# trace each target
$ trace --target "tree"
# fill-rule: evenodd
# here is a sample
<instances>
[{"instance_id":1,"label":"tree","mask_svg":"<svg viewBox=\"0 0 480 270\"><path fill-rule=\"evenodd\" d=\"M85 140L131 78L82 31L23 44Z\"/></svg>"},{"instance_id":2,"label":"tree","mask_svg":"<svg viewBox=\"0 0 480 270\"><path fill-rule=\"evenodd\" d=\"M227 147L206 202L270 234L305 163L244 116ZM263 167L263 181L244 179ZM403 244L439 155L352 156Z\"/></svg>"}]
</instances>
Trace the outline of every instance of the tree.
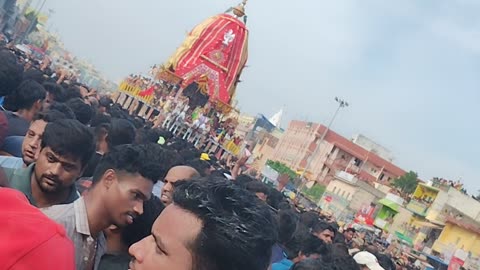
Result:
<instances>
[{"instance_id":1,"label":"tree","mask_svg":"<svg viewBox=\"0 0 480 270\"><path fill-rule=\"evenodd\" d=\"M266 165L267 165L276 171L280 174L286 174L291 178L289 179L293 179L297 176L295 172L296 171L294 171L286 165L285 164L278 161L267 160Z\"/></svg>"},{"instance_id":2,"label":"tree","mask_svg":"<svg viewBox=\"0 0 480 270\"><path fill-rule=\"evenodd\" d=\"M326 189L326 186L321 185L316 183L309 189L306 187L303 188L302 193L310 199L314 201L315 202L319 201Z\"/></svg>"},{"instance_id":3,"label":"tree","mask_svg":"<svg viewBox=\"0 0 480 270\"><path fill-rule=\"evenodd\" d=\"M415 190L418 183L418 174L415 172L411 171L393 181L393 186L401 190L402 193L408 194L412 194Z\"/></svg>"}]
</instances>

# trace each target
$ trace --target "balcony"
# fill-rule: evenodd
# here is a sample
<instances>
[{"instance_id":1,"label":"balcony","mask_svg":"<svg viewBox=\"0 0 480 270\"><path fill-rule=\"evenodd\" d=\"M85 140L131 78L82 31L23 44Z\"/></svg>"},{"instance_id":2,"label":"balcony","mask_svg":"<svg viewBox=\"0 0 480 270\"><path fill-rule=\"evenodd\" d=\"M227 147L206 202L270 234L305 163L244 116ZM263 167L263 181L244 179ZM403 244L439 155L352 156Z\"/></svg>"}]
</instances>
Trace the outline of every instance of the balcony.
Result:
<instances>
[{"instance_id":1,"label":"balcony","mask_svg":"<svg viewBox=\"0 0 480 270\"><path fill-rule=\"evenodd\" d=\"M425 203L412 199L408 204L406 208L410 211L418 215L425 217L429 206Z\"/></svg>"}]
</instances>

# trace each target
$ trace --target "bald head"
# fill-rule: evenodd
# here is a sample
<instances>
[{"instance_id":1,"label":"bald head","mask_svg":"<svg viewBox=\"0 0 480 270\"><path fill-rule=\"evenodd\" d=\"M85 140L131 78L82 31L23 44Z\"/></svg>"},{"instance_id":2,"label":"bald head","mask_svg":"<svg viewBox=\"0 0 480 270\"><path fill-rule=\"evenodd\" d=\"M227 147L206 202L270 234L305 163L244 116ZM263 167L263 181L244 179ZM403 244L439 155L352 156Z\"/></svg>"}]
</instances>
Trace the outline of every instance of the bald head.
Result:
<instances>
[{"instance_id":1,"label":"bald head","mask_svg":"<svg viewBox=\"0 0 480 270\"><path fill-rule=\"evenodd\" d=\"M192 167L188 166L175 166L170 169L165 177L164 181L164 185L162 188L161 200L166 206L172 203L173 184L180 180L186 180L190 179L194 177L198 177L200 176L199 172Z\"/></svg>"}]
</instances>

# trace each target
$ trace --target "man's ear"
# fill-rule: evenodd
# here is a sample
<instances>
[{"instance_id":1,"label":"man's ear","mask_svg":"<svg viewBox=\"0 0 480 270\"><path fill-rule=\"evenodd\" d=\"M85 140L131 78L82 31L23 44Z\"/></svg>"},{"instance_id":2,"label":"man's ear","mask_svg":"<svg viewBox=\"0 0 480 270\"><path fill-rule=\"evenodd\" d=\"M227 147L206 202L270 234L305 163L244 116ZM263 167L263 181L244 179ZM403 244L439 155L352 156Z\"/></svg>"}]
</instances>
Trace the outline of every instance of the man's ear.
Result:
<instances>
[{"instance_id":1,"label":"man's ear","mask_svg":"<svg viewBox=\"0 0 480 270\"><path fill-rule=\"evenodd\" d=\"M106 188L108 189L118 180L116 172L112 169L107 169L104 173L101 180Z\"/></svg>"}]
</instances>

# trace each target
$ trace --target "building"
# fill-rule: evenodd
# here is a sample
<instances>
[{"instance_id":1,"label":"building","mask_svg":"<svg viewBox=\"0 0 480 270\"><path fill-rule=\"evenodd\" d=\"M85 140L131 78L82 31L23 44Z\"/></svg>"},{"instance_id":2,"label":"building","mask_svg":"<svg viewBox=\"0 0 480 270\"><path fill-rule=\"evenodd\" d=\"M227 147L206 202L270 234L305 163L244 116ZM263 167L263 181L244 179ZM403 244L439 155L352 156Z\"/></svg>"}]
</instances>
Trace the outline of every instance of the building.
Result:
<instances>
[{"instance_id":1,"label":"building","mask_svg":"<svg viewBox=\"0 0 480 270\"><path fill-rule=\"evenodd\" d=\"M401 211L400 208L402 207L404 200L400 197L391 193L388 193L385 198L379 200L378 203L379 208L376 216L374 221L374 225L380 229L389 231L391 229L391 225L394 223L394 219L397 214Z\"/></svg>"},{"instance_id":2,"label":"building","mask_svg":"<svg viewBox=\"0 0 480 270\"><path fill-rule=\"evenodd\" d=\"M413 217L409 220L409 233L414 239L415 244L423 247L435 254L441 254L445 257L451 256L456 250L460 249L471 254L473 256L480 257L480 202L474 199L460 191L452 185L445 185L437 181L431 181L427 183L419 183L411 199L406 208L413 213Z\"/></svg>"},{"instance_id":3,"label":"building","mask_svg":"<svg viewBox=\"0 0 480 270\"><path fill-rule=\"evenodd\" d=\"M358 180L354 175L341 171L336 173L335 177L330 181L326 188L326 190L318 204L324 211L331 212L338 220L347 221L357 213L371 207L375 208L378 201L386 195L386 194L378 190L373 186L363 181Z\"/></svg>"},{"instance_id":4,"label":"building","mask_svg":"<svg viewBox=\"0 0 480 270\"><path fill-rule=\"evenodd\" d=\"M338 171L345 171L364 181L385 183L386 184L398 177L404 175L406 172L392 163L388 160L380 156L373 150L369 150L340 135L320 124L295 120L290 122L288 127L278 144L272 156L273 159L284 163L293 169L301 171L306 167L309 158L313 158L312 162L305 175L309 180L315 180L320 183L327 184L332 180ZM320 144L317 153L312 157L318 143ZM319 141L325 131L326 133L324 139Z\"/></svg>"}]
</instances>

